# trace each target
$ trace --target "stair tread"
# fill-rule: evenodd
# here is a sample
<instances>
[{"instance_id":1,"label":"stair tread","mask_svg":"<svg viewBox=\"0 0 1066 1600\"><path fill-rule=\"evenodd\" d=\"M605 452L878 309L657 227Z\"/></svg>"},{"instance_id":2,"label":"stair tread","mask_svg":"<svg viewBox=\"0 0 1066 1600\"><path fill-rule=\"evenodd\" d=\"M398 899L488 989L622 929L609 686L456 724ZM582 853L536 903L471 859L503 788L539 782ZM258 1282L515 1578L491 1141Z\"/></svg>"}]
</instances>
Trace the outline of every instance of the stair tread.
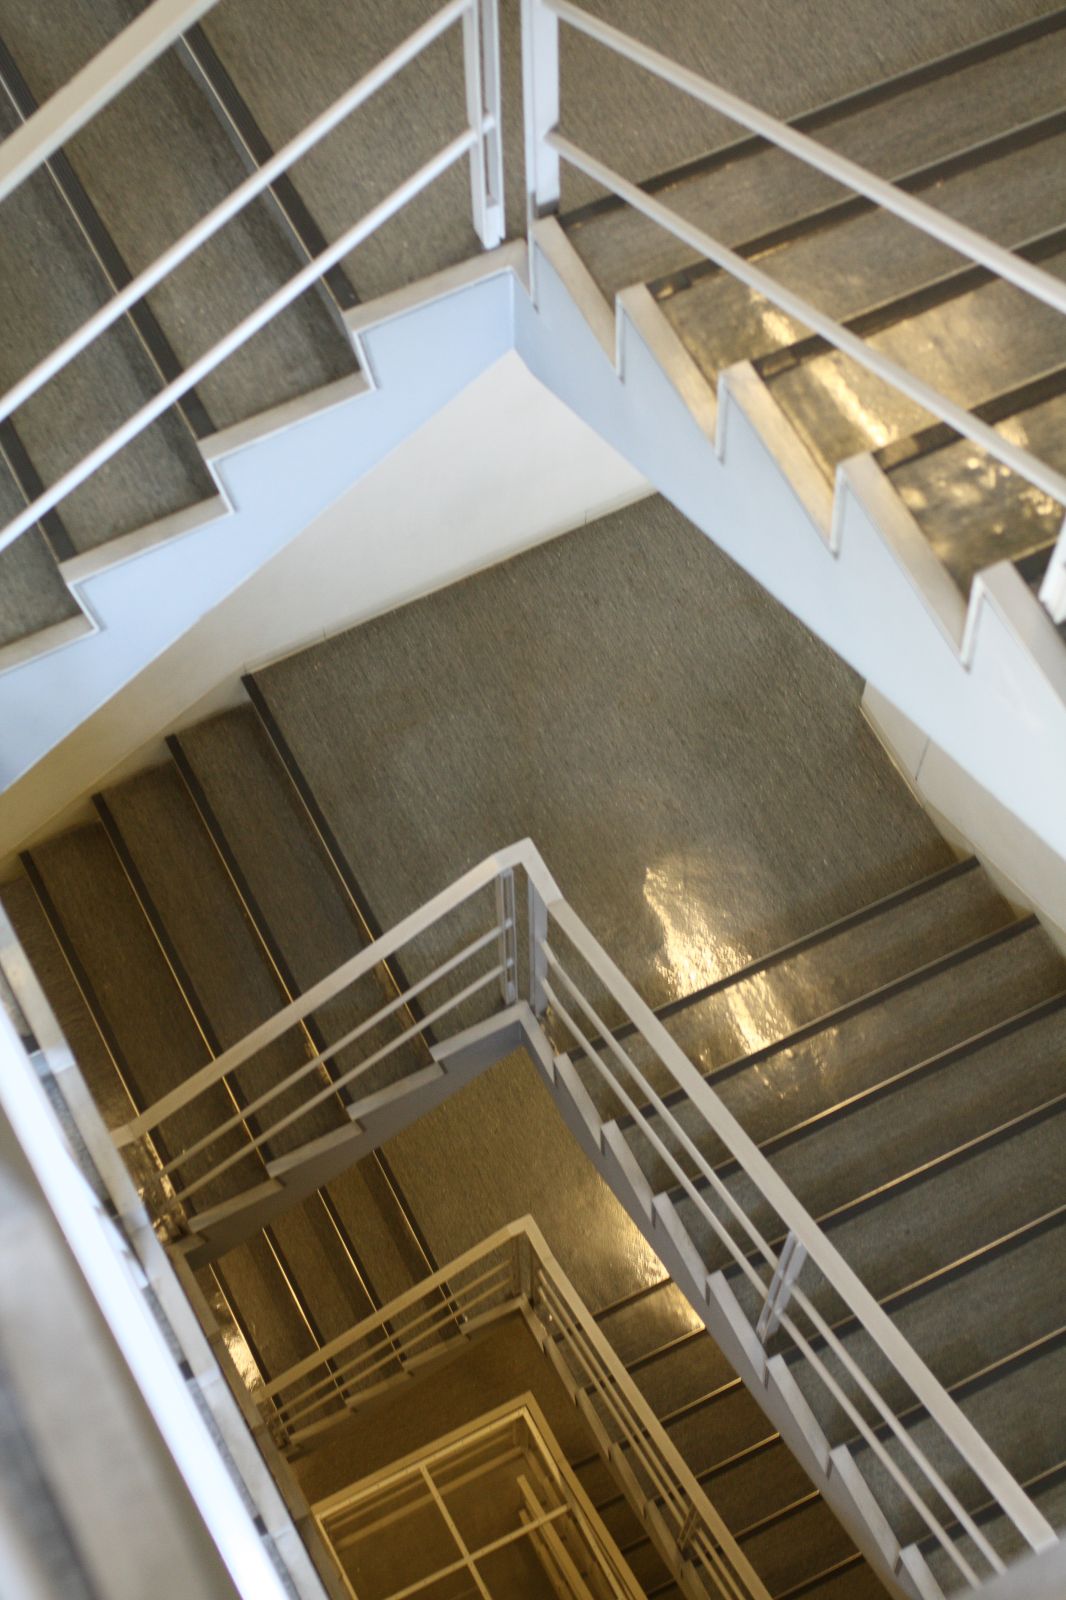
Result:
<instances>
[{"instance_id":1,"label":"stair tread","mask_svg":"<svg viewBox=\"0 0 1066 1600\"><path fill-rule=\"evenodd\" d=\"M828 1215L849 1200L943 1155L1055 1096L1061 1087L1061 1046L1066 1027L1066 1012L1056 1012L1006 1038L857 1111L842 1121L821 1127L806 1138L770 1155L775 1169L814 1216ZM751 1217L766 1219L766 1211L745 1180L730 1180L730 1185Z\"/></svg>"},{"instance_id":2,"label":"stair tread","mask_svg":"<svg viewBox=\"0 0 1066 1600\"><path fill-rule=\"evenodd\" d=\"M797 1584L823 1571L832 1561L845 1559L854 1552L855 1546L824 1500L820 1497L802 1504L792 1514L766 1528L755 1532L742 1541L742 1549L772 1593Z\"/></svg>"},{"instance_id":3,"label":"stair tread","mask_svg":"<svg viewBox=\"0 0 1066 1600\"><path fill-rule=\"evenodd\" d=\"M1042 113L1059 109L1066 44L1062 32L1022 45L999 56L906 92L817 130L818 141L886 177L904 171ZM840 187L779 151L763 151L712 173L681 181L660 198L728 243L761 234L769 223L784 223L842 196ZM674 272L700 258L646 219L627 213L612 212L572 226L569 237L609 296L626 285ZM731 129L733 139L743 131Z\"/></svg>"},{"instance_id":4,"label":"stair tread","mask_svg":"<svg viewBox=\"0 0 1066 1600\"><path fill-rule=\"evenodd\" d=\"M663 1346L670 1340L702 1327L702 1322L679 1287L671 1280L665 1279L654 1291L620 1307L600 1314L597 1318L598 1326L625 1365Z\"/></svg>"},{"instance_id":5,"label":"stair tread","mask_svg":"<svg viewBox=\"0 0 1066 1600\"><path fill-rule=\"evenodd\" d=\"M12 385L100 307L110 294L74 223L45 171L33 175L4 201L0 245L0 277L8 310L0 356L0 386ZM130 328L121 320L16 411L15 420L23 443L45 485L53 483L156 393L159 383ZM60 503L64 524L75 548L82 552L210 497L215 487L192 440L175 416L166 414ZM19 122L5 100L0 99L0 131L11 131ZM27 262L47 263L47 269L27 270Z\"/></svg>"},{"instance_id":6,"label":"stair tread","mask_svg":"<svg viewBox=\"0 0 1066 1600\"><path fill-rule=\"evenodd\" d=\"M272 147L278 149L432 14L423 0L398 0L370 16L333 0L231 0L204 18L204 29ZM464 127L466 117L460 32L454 27L296 164L291 176L327 239L334 240ZM461 162L349 257L345 268L363 299L371 298L475 254L480 247L470 220L469 179ZM412 121L408 108L419 105L419 117Z\"/></svg>"},{"instance_id":7,"label":"stair tread","mask_svg":"<svg viewBox=\"0 0 1066 1600\"><path fill-rule=\"evenodd\" d=\"M67 153L133 273L148 264L243 180L244 170L196 86L170 51L159 58L72 139ZM187 367L296 271L297 261L262 200L256 200L154 290L149 298L181 361ZM305 294L198 386L217 428L239 421L354 371L354 353L314 294ZM55 91L83 58L99 49L131 18L124 0L100 0L89 8L78 0L66 0L45 17L17 7L5 21L7 42L39 102Z\"/></svg>"},{"instance_id":8,"label":"stair tread","mask_svg":"<svg viewBox=\"0 0 1066 1600\"><path fill-rule=\"evenodd\" d=\"M868 1564L861 1560L848 1565L836 1573L831 1573L820 1582L804 1591L804 1600L884 1600L887 1591Z\"/></svg>"},{"instance_id":9,"label":"stair tread","mask_svg":"<svg viewBox=\"0 0 1066 1600\"><path fill-rule=\"evenodd\" d=\"M977 572L1004 558L1018 561L1056 541L1063 519L1063 507L967 439L958 441L889 469L889 479L962 592L967 594ZM1066 399L1057 395L1036 406L1019 410L998 428L1005 436L1025 445L1029 451L1058 470L1066 469L1066 450L1063 446ZM979 495L982 516L973 517L972 506Z\"/></svg>"}]
</instances>

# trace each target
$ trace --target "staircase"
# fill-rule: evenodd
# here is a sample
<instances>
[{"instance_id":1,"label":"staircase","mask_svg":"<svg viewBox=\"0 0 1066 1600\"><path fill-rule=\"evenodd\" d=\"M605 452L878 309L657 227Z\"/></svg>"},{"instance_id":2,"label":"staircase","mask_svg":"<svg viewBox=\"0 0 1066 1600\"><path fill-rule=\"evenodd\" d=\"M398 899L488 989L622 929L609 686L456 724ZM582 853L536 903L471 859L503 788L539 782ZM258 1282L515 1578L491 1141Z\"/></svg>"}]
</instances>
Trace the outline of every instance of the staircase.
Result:
<instances>
[{"instance_id":1,"label":"staircase","mask_svg":"<svg viewBox=\"0 0 1066 1600\"><path fill-rule=\"evenodd\" d=\"M598 1320L774 1596L873 1594L891 1574L904 1593L952 1592L968 1570L983 1571L1063 1523L1061 1435L1045 1397L1062 1382L1060 1088L1055 1077L1066 996L1066 968L1034 919L1012 913L973 860L931 859L917 876L658 1006L650 1015L545 880L539 889L550 916L528 1009L514 999L514 962L526 940L523 904L507 874L528 870L523 852L474 870L464 911L449 890L432 913L384 933L339 834L341 794L315 787L293 746L350 714L314 655L284 665L296 693L287 738L267 703L280 704L279 668L251 684L250 703L170 739L170 760L96 797L97 822L33 848L3 901L66 1029L98 1103L212 1303L253 1392L437 1268L430 1238L446 1219L472 1227L479 1202L463 1182L461 1142L415 1205L395 1167L420 1117L524 1043L570 1127L671 1271L632 1288L633 1244L605 1222ZM858 1278L868 1302L813 1257L796 1256L792 1195ZM912 1501L897 1478L907 1442L922 1449L945 1497ZM834 1395L816 1363L828 1340L857 1366ZM510 1167L485 1178L506 1197L540 1177ZM872 1383L901 1432L862 1399L855 1371ZM204 1091L167 1111L165 1097L192 1081ZM857 1534L880 1577L856 1554L833 1511ZM785 1270L766 1282L757 1238ZM886 1351L877 1308L906 1343ZM991 1497L984 1481L986 1444L996 1456ZM904 1349L915 1350L930 1378L917 1381ZM478 585L514 584L507 567ZM531 1139L540 1111L523 1101ZM582 1229L566 1248L588 1254Z\"/></svg>"}]
</instances>

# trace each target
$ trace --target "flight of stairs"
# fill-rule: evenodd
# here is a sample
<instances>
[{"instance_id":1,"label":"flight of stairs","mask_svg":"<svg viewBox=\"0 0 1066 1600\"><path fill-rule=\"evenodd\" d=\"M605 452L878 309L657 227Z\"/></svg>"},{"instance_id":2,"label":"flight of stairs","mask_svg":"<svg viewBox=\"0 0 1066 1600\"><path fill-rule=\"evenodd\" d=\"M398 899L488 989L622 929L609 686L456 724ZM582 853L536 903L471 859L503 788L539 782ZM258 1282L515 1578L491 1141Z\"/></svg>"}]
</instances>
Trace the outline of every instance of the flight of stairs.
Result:
<instances>
[{"instance_id":1,"label":"flight of stairs","mask_svg":"<svg viewBox=\"0 0 1066 1600\"><path fill-rule=\"evenodd\" d=\"M1066 967L1033 918L1014 915L971 859L947 867L659 1010L662 1019L1054 1525L1066 1521L1066 1468L1056 1416L1044 1399L1060 1385L1066 1345L1058 1294L1066 1235L1060 1140L1066 1105L1056 1080L1066 1002ZM171 760L97 797L98 821L32 849L2 898L69 1036L93 1092L112 1126L179 1081L369 941L378 928L328 819L254 681L252 702L171 739ZM667 1282L603 1318L602 1322L776 1596L876 1594L877 1583L684 1300ZM429 1220L406 1201L385 1147L224 1255L199 1278L254 1388L433 1270ZM611 1183L639 1217L654 1192L688 1234L705 1271L725 1264L691 1205L608 1102L589 1065L573 1069L584 1092L572 1097L564 1075L556 1091ZM923 1532L872 1471L871 1476L904 1544ZM814 1392L807 1396L834 1444L850 1442L851 1428ZM369 1014L389 991L390 973L379 970L353 1004ZM292 1040L262 1070L284 1072L307 1046ZM459 1169L434 1206L468 1205ZM705 1150L743 1197L746 1188L721 1150ZM348 1008L321 1020L335 1038L358 1014ZM234 1081L224 1106L237 1109L252 1085ZM630 1146L643 1175L617 1160L620 1142ZM150 1163L138 1172L148 1194L158 1194Z\"/></svg>"},{"instance_id":2,"label":"flight of stairs","mask_svg":"<svg viewBox=\"0 0 1066 1600\"><path fill-rule=\"evenodd\" d=\"M1066 397L1066 334L1060 314L958 257L954 252L755 137L737 137L707 155L643 181L644 192L716 238L914 373L1061 471ZM1063 521L1063 508L976 447L653 222L607 197L561 214L564 233L606 298L644 284L706 379L713 386L725 370L750 362L756 382L830 485L839 462L870 451L955 589L966 599L976 573L1002 559L1012 560L1035 592ZM1066 141L1061 89L1066 62L1066 8L1059 8L795 118L793 126L1058 276L1066 269L1066 212L1060 175Z\"/></svg>"},{"instance_id":3,"label":"flight of stairs","mask_svg":"<svg viewBox=\"0 0 1066 1600\"><path fill-rule=\"evenodd\" d=\"M12 385L437 8L416 0L366 24L355 7L316 2L303 19L278 3L220 7L164 54L5 202L0 230L0 280L6 305L0 391ZM0 427L0 526L8 522L446 142L465 117L461 44L454 27L371 104L349 118L286 176L280 178ZM466 171L460 166L319 281L0 555L0 668L77 637L92 627L70 586L89 555L134 532L155 542L213 519L222 508L209 462L222 432L304 396L347 393L329 387L355 378L359 366L345 316L361 303L477 254ZM9 135L145 7L139 0L64 0L57 6L0 5L0 139ZM404 114L412 99L422 107L417 122ZM406 128L402 147L392 135L398 121Z\"/></svg>"}]
</instances>

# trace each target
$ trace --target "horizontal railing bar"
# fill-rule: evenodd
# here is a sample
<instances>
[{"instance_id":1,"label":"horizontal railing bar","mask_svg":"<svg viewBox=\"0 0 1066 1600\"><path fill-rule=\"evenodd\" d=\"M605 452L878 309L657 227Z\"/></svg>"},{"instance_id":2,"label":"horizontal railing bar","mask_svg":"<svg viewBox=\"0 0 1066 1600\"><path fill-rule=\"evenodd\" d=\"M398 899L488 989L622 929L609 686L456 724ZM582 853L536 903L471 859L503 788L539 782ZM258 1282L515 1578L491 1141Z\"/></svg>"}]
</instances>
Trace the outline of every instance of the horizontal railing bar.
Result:
<instances>
[{"instance_id":1,"label":"horizontal railing bar","mask_svg":"<svg viewBox=\"0 0 1066 1600\"><path fill-rule=\"evenodd\" d=\"M840 351L931 414L937 416L1058 502L1066 502L1066 476L1012 442L892 359L851 333L844 325L824 313L704 231L645 194L631 182L559 134L549 134L546 142L564 159L603 186L621 195L636 209L713 260L745 284L825 338ZM1060 285L1066 305L1066 285Z\"/></svg>"},{"instance_id":2,"label":"horizontal railing bar","mask_svg":"<svg viewBox=\"0 0 1066 1600\"><path fill-rule=\"evenodd\" d=\"M498 931L494 926L490 931L467 946L361 1023L318 1052L277 1084L243 1107L243 1115L232 1117L169 1160L161 1170L167 1175L198 1154L271 1100L290 1089L298 1082L409 1004L410 1000L417 997L498 939Z\"/></svg>"},{"instance_id":3,"label":"horizontal railing bar","mask_svg":"<svg viewBox=\"0 0 1066 1600\"><path fill-rule=\"evenodd\" d=\"M476 143L479 135L470 129L458 136L348 230L338 240L298 272L195 362L86 456L0 532L0 551L10 545L18 536L142 432L166 410L245 343L343 257L373 233L420 192L463 157Z\"/></svg>"},{"instance_id":4,"label":"horizontal railing bar","mask_svg":"<svg viewBox=\"0 0 1066 1600\"><path fill-rule=\"evenodd\" d=\"M337 1091L355 1080L413 1038L421 1034L422 1030L471 998L500 977L505 971L503 964L497 964L485 974L473 981L421 1019L416 1020L388 1043L356 1066L332 1081L315 1095L258 1134L239 1150L218 1163L208 1172L176 1192L175 1199L180 1202L202 1189L206 1184L262 1146L269 1139L336 1095Z\"/></svg>"},{"instance_id":5,"label":"horizontal railing bar","mask_svg":"<svg viewBox=\"0 0 1066 1600\"><path fill-rule=\"evenodd\" d=\"M802 161L973 260L1057 310L1066 312L1066 284L1018 258L1013 252L868 171L859 164L669 58L566 0L541 0L546 9L568 25ZM632 185L642 200L651 198Z\"/></svg>"},{"instance_id":6,"label":"horizontal railing bar","mask_svg":"<svg viewBox=\"0 0 1066 1600\"><path fill-rule=\"evenodd\" d=\"M199 1093L235 1069L367 973L431 926L465 903L507 869L523 864L524 841L500 852L478 864L316 984L192 1076L176 1090L160 1098L138 1116L114 1131L116 1142L123 1145L144 1134L184 1102L186 1092Z\"/></svg>"},{"instance_id":7,"label":"horizontal railing bar","mask_svg":"<svg viewBox=\"0 0 1066 1600\"><path fill-rule=\"evenodd\" d=\"M113 39L43 105L32 117L0 144L0 202L72 137L187 29L212 8L217 0L154 0L145 11Z\"/></svg>"},{"instance_id":8,"label":"horizontal railing bar","mask_svg":"<svg viewBox=\"0 0 1066 1600\"><path fill-rule=\"evenodd\" d=\"M373 96L421 51L466 12L473 0L453 0L353 85L203 217L0 398L0 419L9 415L201 245L208 240L365 101ZM308 259L311 266L327 253L322 251Z\"/></svg>"}]
</instances>

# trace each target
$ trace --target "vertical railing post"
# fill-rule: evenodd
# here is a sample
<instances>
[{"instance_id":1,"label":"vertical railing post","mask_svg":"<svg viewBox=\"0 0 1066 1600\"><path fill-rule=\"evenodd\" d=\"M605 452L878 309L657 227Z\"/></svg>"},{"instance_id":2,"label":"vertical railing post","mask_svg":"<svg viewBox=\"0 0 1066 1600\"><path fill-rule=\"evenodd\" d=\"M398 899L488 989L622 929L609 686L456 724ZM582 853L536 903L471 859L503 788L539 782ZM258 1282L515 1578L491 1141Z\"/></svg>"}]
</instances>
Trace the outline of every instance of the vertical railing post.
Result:
<instances>
[{"instance_id":1,"label":"vertical railing post","mask_svg":"<svg viewBox=\"0 0 1066 1600\"><path fill-rule=\"evenodd\" d=\"M470 154L470 170L473 225L484 248L492 249L504 238L503 177L499 43L497 0L471 0L463 16L463 39L467 116L469 125L478 135Z\"/></svg>"},{"instance_id":2,"label":"vertical railing post","mask_svg":"<svg viewBox=\"0 0 1066 1600\"><path fill-rule=\"evenodd\" d=\"M1066 620L1066 520L1064 520L1055 545L1052 550L1039 591L1039 598L1057 624Z\"/></svg>"},{"instance_id":3,"label":"vertical railing post","mask_svg":"<svg viewBox=\"0 0 1066 1600\"><path fill-rule=\"evenodd\" d=\"M547 959L544 948L547 939L548 927L547 906L533 880L528 878L528 954L529 968L528 1001L530 1008L536 1017L543 1017L547 1009L547 1000L544 987L547 974Z\"/></svg>"},{"instance_id":4,"label":"vertical railing post","mask_svg":"<svg viewBox=\"0 0 1066 1600\"><path fill-rule=\"evenodd\" d=\"M559 19L542 0L522 0L522 47L526 184L529 221L558 208L560 197L560 163L558 154L546 144L546 137L558 124L560 112Z\"/></svg>"},{"instance_id":5,"label":"vertical railing post","mask_svg":"<svg viewBox=\"0 0 1066 1600\"><path fill-rule=\"evenodd\" d=\"M505 1005L512 1005L517 997L517 924L514 873L511 868L496 876L496 913L499 932L498 945L499 960L502 968L500 979L501 996Z\"/></svg>"}]
</instances>

